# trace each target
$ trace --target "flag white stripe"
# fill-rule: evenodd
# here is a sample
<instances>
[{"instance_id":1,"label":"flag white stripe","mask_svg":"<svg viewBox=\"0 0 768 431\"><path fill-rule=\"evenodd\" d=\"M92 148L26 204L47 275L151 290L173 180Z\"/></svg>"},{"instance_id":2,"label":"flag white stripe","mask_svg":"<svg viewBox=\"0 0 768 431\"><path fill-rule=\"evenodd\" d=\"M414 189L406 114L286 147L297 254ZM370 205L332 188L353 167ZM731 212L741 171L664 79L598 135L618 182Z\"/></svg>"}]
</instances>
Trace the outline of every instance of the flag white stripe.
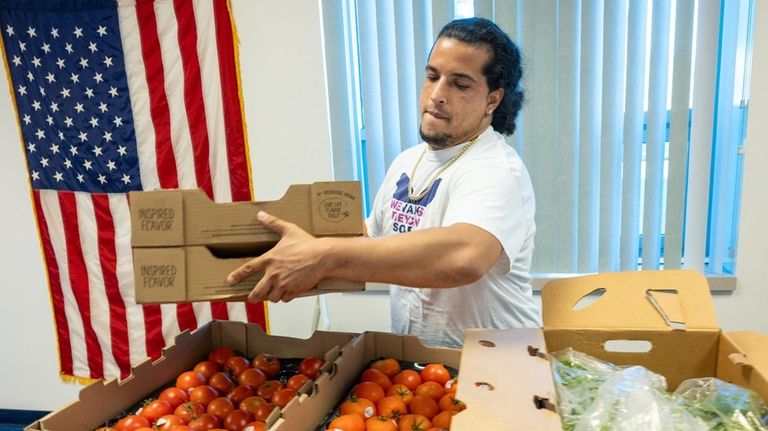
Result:
<instances>
[{"instance_id":1,"label":"flag white stripe","mask_svg":"<svg viewBox=\"0 0 768 431\"><path fill-rule=\"evenodd\" d=\"M227 150L224 118L219 69L219 59L216 41L216 32L212 0L194 0L193 5L198 34L197 48L200 67L203 97L210 148L210 167L214 198L215 202L231 202L232 200Z\"/></svg>"},{"instance_id":2,"label":"flag white stripe","mask_svg":"<svg viewBox=\"0 0 768 431\"><path fill-rule=\"evenodd\" d=\"M115 242L117 267L116 272L120 293L125 305L129 345L130 363L135 365L147 357L143 309L141 305L137 305L135 300L134 279L131 245L131 223L127 195L123 194L110 194L109 198L115 231Z\"/></svg>"},{"instance_id":3,"label":"flag white stripe","mask_svg":"<svg viewBox=\"0 0 768 431\"><path fill-rule=\"evenodd\" d=\"M171 133L171 140L175 158L179 188L183 189L198 188L194 164L193 149L185 105L184 82L184 70L178 40L178 27L172 1L154 3L158 33L165 78L165 87L170 115Z\"/></svg>"},{"instance_id":4,"label":"flag white stripe","mask_svg":"<svg viewBox=\"0 0 768 431\"><path fill-rule=\"evenodd\" d=\"M155 132L150 109L150 100L141 48L140 33L137 20L135 4L120 4L118 8L126 72L130 95L136 141L139 158L139 163L142 187L145 190L152 190L161 188L157 171Z\"/></svg>"},{"instance_id":5,"label":"flag white stripe","mask_svg":"<svg viewBox=\"0 0 768 431\"><path fill-rule=\"evenodd\" d=\"M64 311L69 331L70 347L72 353L73 375L90 376L90 371L88 367L87 350L84 335L84 329L81 316L72 290L69 276L68 257L66 247L67 242L64 233L64 226L58 198L58 192L51 190L40 190L40 200L45 218L52 248L59 271L60 281L64 304Z\"/></svg>"},{"instance_id":6,"label":"flag white stripe","mask_svg":"<svg viewBox=\"0 0 768 431\"><path fill-rule=\"evenodd\" d=\"M111 327L109 305L107 297L99 252L98 235L98 227L95 219L94 208L91 195L86 193L75 193L75 199L77 207L79 233L83 257L88 277L89 295L91 315L91 324L98 340L102 354L104 375L120 375L120 371L111 352L112 341L110 331Z\"/></svg>"}]
</instances>

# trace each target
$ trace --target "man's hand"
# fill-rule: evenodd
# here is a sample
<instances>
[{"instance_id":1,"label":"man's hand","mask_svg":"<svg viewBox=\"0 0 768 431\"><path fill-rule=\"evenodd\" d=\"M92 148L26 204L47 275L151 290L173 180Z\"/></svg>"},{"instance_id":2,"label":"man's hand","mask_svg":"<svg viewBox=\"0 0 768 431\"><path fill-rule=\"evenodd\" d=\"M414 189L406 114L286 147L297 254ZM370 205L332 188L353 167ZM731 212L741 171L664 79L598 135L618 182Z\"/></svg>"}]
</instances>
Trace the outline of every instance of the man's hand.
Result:
<instances>
[{"instance_id":1,"label":"man's hand","mask_svg":"<svg viewBox=\"0 0 768 431\"><path fill-rule=\"evenodd\" d=\"M248 296L248 301L254 303L264 300L275 302L283 301L287 302L316 286L319 281L324 277L320 263L323 253L319 240L294 224L281 220L262 211L257 215L259 222L280 235L281 239L273 248L264 254L251 260L228 275L227 283L234 284L255 273L263 271L264 275L258 282Z\"/></svg>"}]
</instances>

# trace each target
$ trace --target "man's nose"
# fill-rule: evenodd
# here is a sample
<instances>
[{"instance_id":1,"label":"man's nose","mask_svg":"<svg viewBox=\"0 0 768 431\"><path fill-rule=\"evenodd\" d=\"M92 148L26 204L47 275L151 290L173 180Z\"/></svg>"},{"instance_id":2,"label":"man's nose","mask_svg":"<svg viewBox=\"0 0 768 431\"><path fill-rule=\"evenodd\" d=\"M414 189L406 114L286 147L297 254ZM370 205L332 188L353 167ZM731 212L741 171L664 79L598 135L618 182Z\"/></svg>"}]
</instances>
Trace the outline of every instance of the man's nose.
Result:
<instances>
[{"instance_id":1,"label":"man's nose","mask_svg":"<svg viewBox=\"0 0 768 431\"><path fill-rule=\"evenodd\" d=\"M430 98L434 104L435 103L444 104L446 100L445 89L445 82L441 79L434 83L431 91Z\"/></svg>"}]
</instances>

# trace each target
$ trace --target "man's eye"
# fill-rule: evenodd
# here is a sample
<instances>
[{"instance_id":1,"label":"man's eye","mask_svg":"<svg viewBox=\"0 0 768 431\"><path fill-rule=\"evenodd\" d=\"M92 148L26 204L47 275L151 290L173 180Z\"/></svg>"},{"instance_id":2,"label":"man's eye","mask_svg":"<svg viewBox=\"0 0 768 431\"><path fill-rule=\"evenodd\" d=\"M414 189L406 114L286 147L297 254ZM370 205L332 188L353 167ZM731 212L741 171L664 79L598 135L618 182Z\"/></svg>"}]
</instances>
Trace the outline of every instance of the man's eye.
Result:
<instances>
[{"instance_id":1,"label":"man's eye","mask_svg":"<svg viewBox=\"0 0 768 431\"><path fill-rule=\"evenodd\" d=\"M461 90L465 90L469 88L469 85L459 83L455 83L456 87Z\"/></svg>"},{"instance_id":2,"label":"man's eye","mask_svg":"<svg viewBox=\"0 0 768 431\"><path fill-rule=\"evenodd\" d=\"M433 82L437 81L438 77L434 75L427 75L426 79L432 82Z\"/></svg>"}]
</instances>

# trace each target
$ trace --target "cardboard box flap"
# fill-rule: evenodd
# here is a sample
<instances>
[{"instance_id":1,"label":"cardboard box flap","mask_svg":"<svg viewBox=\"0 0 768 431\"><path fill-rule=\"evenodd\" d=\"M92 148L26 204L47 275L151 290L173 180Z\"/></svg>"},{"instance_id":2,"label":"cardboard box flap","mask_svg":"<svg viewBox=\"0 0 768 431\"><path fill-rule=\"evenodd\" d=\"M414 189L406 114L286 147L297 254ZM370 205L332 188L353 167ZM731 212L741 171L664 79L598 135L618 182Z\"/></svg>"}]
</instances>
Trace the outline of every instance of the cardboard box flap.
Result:
<instances>
[{"instance_id":1,"label":"cardboard box flap","mask_svg":"<svg viewBox=\"0 0 768 431\"><path fill-rule=\"evenodd\" d=\"M723 339L718 360L718 377L729 382L753 389L768 403L768 335L761 334L754 332L729 332L723 334Z\"/></svg>"},{"instance_id":2,"label":"cardboard box flap","mask_svg":"<svg viewBox=\"0 0 768 431\"><path fill-rule=\"evenodd\" d=\"M661 271L637 271L598 274L549 281L541 290L544 328L613 328L667 330L680 329L718 329L712 301L706 279L694 270L665 270Z\"/></svg>"},{"instance_id":3,"label":"cardboard box flap","mask_svg":"<svg viewBox=\"0 0 768 431\"><path fill-rule=\"evenodd\" d=\"M456 398L465 402L468 408L452 418L452 429L473 430L561 430L561 420L555 409L555 391L549 363L544 354L546 346L542 332L539 328L503 330L466 329L461 359L461 368Z\"/></svg>"}]
</instances>

